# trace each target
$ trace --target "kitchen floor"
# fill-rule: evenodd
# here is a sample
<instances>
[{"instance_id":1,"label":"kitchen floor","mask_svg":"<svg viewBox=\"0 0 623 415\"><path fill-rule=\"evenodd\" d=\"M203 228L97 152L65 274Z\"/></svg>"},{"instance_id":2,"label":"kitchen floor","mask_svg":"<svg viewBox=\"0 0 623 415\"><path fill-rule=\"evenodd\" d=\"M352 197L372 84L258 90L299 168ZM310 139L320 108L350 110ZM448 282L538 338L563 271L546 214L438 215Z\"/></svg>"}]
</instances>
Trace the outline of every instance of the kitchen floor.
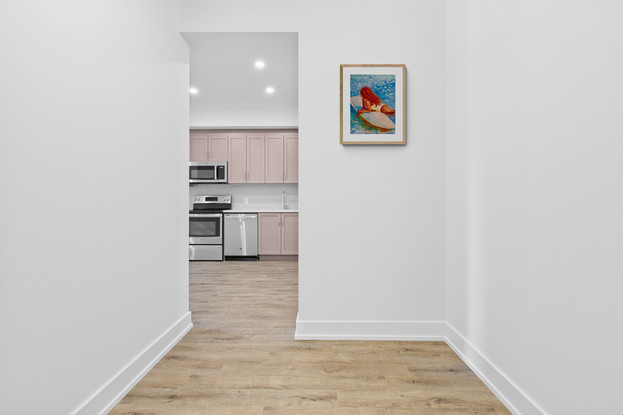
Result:
<instances>
[{"instance_id":1,"label":"kitchen floor","mask_svg":"<svg viewBox=\"0 0 623 415\"><path fill-rule=\"evenodd\" d=\"M110 413L139 415L252 414L417 414L511 414L444 342L294 341L297 306L298 261L275 261L243 262L227 261L223 262L190 262L190 303L194 327Z\"/></svg>"}]
</instances>

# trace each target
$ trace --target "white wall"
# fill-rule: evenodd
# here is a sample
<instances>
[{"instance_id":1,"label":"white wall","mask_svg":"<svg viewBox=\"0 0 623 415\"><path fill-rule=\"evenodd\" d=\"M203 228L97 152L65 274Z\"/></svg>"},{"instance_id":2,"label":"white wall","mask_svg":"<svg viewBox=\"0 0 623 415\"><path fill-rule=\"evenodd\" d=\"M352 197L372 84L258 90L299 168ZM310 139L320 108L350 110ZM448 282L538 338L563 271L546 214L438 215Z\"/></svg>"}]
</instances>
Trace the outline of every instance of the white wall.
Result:
<instances>
[{"instance_id":1,"label":"white wall","mask_svg":"<svg viewBox=\"0 0 623 415\"><path fill-rule=\"evenodd\" d=\"M224 2L218 1L182 0L182 32L261 31L299 32L300 219L299 334L318 337L333 331L358 337L373 336L424 336L437 334L438 325L423 322L443 320L445 308L443 266L444 183L443 120L444 86L444 2L430 0L292 2L285 0ZM348 63L401 63L407 66L407 145L403 147L361 146L342 147L339 143L339 65ZM362 21L379 26L368 34L363 29Z\"/></svg>"},{"instance_id":2,"label":"white wall","mask_svg":"<svg viewBox=\"0 0 623 415\"><path fill-rule=\"evenodd\" d=\"M447 293L447 320L454 329L453 337L462 338L470 358L494 369L504 376L496 382L520 414L620 414L621 373L623 366L620 350L623 334L620 328L623 317L621 248L623 244L623 163L623 55L623 3L606 1L505 2L501 1L448 1L447 6ZM512 388L526 395L513 397Z\"/></svg>"},{"instance_id":3,"label":"white wall","mask_svg":"<svg viewBox=\"0 0 623 415\"><path fill-rule=\"evenodd\" d=\"M177 28L178 4L163 0L118 1L35 0L30 2L3 1L0 6L0 286L0 414L70 414L82 407L80 413L94 414L104 410L111 401L189 326L188 283L186 235L187 228L188 90L188 49Z\"/></svg>"},{"instance_id":4,"label":"white wall","mask_svg":"<svg viewBox=\"0 0 623 415\"><path fill-rule=\"evenodd\" d=\"M191 112L191 126L196 127L234 127L296 127L298 124L298 112L296 107L286 107L282 106L274 107L267 107L247 106L243 104L239 104L233 107L216 107L207 109L203 108Z\"/></svg>"}]
</instances>

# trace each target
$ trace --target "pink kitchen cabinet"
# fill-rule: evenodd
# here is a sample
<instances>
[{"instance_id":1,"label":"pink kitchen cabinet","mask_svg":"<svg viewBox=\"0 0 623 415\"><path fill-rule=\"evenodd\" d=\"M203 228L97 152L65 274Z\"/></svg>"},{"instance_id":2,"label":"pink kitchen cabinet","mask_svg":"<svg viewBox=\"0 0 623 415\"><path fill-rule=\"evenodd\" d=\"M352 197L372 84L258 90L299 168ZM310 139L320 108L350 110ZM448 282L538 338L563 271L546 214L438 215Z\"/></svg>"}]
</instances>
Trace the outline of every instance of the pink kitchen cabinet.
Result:
<instances>
[{"instance_id":1,"label":"pink kitchen cabinet","mask_svg":"<svg viewBox=\"0 0 623 415\"><path fill-rule=\"evenodd\" d=\"M265 183L265 139L264 135L229 135L229 158L228 171L229 183Z\"/></svg>"},{"instance_id":2,"label":"pink kitchen cabinet","mask_svg":"<svg viewBox=\"0 0 623 415\"><path fill-rule=\"evenodd\" d=\"M228 161L228 139L226 135L214 135L210 134L208 137L208 157L207 161Z\"/></svg>"},{"instance_id":3,"label":"pink kitchen cabinet","mask_svg":"<svg viewBox=\"0 0 623 415\"><path fill-rule=\"evenodd\" d=\"M190 161L208 161L208 135L204 133L200 133L190 132L190 144L189 148L190 152Z\"/></svg>"},{"instance_id":4,"label":"pink kitchen cabinet","mask_svg":"<svg viewBox=\"0 0 623 415\"><path fill-rule=\"evenodd\" d=\"M274 131L270 132L258 131L253 132L235 131L224 131L194 130L190 133L190 161L228 161L228 178L230 183L298 183L298 132Z\"/></svg>"},{"instance_id":5,"label":"pink kitchen cabinet","mask_svg":"<svg viewBox=\"0 0 623 415\"><path fill-rule=\"evenodd\" d=\"M206 132L196 131L190 131L190 144L189 148L190 152L190 161L228 161L228 141L226 135L212 135Z\"/></svg>"},{"instance_id":6,"label":"pink kitchen cabinet","mask_svg":"<svg viewBox=\"0 0 623 415\"><path fill-rule=\"evenodd\" d=\"M261 255L281 255L281 213L258 213L258 253Z\"/></svg>"},{"instance_id":7,"label":"pink kitchen cabinet","mask_svg":"<svg viewBox=\"0 0 623 415\"><path fill-rule=\"evenodd\" d=\"M298 213L282 213L281 237L282 241L282 255L298 255Z\"/></svg>"},{"instance_id":8,"label":"pink kitchen cabinet","mask_svg":"<svg viewBox=\"0 0 623 415\"><path fill-rule=\"evenodd\" d=\"M266 155L265 144L266 140L264 135L258 135L247 135L247 154L246 177L246 183L265 183L265 173Z\"/></svg>"},{"instance_id":9,"label":"pink kitchen cabinet","mask_svg":"<svg viewBox=\"0 0 623 415\"><path fill-rule=\"evenodd\" d=\"M228 160L228 183L246 183L247 150L247 139L246 135L229 135L228 140L229 145L228 150L229 157Z\"/></svg>"},{"instance_id":10,"label":"pink kitchen cabinet","mask_svg":"<svg viewBox=\"0 0 623 415\"><path fill-rule=\"evenodd\" d=\"M298 183L298 133L279 133L266 136L266 183Z\"/></svg>"},{"instance_id":11,"label":"pink kitchen cabinet","mask_svg":"<svg viewBox=\"0 0 623 415\"><path fill-rule=\"evenodd\" d=\"M284 137L284 183L298 183L298 134L286 134Z\"/></svg>"},{"instance_id":12,"label":"pink kitchen cabinet","mask_svg":"<svg viewBox=\"0 0 623 415\"><path fill-rule=\"evenodd\" d=\"M258 253L261 255L298 255L298 213L258 213Z\"/></svg>"},{"instance_id":13,"label":"pink kitchen cabinet","mask_svg":"<svg viewBox=\"0 0 623 415\"><path fill-rule=\"evenodd\" d=\"M284 175L284 165L283 161L284 157L284 145L283 134L272 134L266 136L266 183L283 183Z\"/></svg>"}]
</instances>

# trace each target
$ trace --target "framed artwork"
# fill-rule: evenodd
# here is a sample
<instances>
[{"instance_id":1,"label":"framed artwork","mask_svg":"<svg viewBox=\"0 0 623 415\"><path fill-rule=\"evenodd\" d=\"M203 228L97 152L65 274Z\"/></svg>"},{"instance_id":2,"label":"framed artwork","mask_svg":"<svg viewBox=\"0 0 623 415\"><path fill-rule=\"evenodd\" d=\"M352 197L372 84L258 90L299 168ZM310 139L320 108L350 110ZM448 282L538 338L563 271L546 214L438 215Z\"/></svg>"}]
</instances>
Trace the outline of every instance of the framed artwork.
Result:
<instances>
[{"instance_id":1,"label":"framed artwork","mask_svg":"<svg viewBox=\"0 0 623 415\"><path fill-rule=\"evenodd\" d=\"M340 68L340 122L341 126L340 141L342 145L357 144L403 145L406 141L406 120L405 116L406 96L406 68L404 64L363 64L359 65L343 64Z\"/></svg>"}]
</instances>

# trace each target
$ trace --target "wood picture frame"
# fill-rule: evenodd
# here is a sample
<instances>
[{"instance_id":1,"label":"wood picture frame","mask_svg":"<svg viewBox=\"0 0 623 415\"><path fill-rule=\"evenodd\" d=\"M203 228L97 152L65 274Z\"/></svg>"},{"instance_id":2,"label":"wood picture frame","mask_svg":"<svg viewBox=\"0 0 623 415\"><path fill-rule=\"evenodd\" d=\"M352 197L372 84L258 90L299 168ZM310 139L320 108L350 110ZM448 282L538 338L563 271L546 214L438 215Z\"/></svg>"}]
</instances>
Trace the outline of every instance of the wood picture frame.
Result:
<instances>
[{"instance_id":1,"label":"wood picture frame","mask_svg":"<svg viewBox=\"0 0 623 415\"><path fill-rule=\"evenodd\" d=\"M341 64L340 72L340 144L345 145L406 145L406 66L402 64Z\"/></svg>"}]
</instances>

